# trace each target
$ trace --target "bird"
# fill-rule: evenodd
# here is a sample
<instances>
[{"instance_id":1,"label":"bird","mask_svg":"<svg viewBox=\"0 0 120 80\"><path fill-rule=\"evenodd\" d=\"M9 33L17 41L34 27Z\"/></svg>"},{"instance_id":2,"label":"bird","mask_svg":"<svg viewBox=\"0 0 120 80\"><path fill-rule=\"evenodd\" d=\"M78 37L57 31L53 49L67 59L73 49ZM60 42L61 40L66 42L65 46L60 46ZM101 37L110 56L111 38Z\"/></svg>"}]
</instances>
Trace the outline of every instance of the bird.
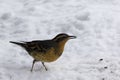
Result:
<instances>
[{"instance_id":1,"label":"bird","mask_svg":"<svg viewBox=\"0 0 120 80\"><path fill-rule=\"evenodd\" d=\"M33 57L32 68L31 66L31 71L32 73L33 69L35 62L36 62L40 61L47 72L47 70L48 70L44 63L47 62L52 62L57 60L62 54L63 53L66 42L71 39L75 39L77 37L75 36L71 36L65 33L61 33L59 34L53 38L51 39L45 40L41 40L25 41L21 42L9 41L9 42L20 46L25 50L26 50L28 54L32 57Z\"/></svg>"}]
</instances>

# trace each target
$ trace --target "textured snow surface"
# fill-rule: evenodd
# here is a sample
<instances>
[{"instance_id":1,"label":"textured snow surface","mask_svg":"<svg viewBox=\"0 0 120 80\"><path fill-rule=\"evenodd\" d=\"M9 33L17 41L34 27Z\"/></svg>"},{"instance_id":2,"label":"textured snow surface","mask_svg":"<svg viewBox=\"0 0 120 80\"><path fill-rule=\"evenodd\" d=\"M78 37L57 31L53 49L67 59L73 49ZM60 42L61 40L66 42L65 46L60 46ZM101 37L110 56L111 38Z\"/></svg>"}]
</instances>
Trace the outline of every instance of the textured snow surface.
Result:
<instances>
[{"instance_id":1,"label":"textured snow surface","mask_svg":"<svg viewBox=\"0 0 120 80\"><path fill-rule=\"evenodd\" d=\"M0 0L0 80L120 80L120 0ZM33 58L29 56L25 50L18 46L9 43L9 41L26 41L39 40L50 39L62 32L77 36L77 39L71 40L66 44L64 53L57 61L50 63L45 63L49 71L45 71L44 68L40 62L36 63L34 67L34 70L31 74L30 70L32 63Z\"/></svg>"}]
</instances>

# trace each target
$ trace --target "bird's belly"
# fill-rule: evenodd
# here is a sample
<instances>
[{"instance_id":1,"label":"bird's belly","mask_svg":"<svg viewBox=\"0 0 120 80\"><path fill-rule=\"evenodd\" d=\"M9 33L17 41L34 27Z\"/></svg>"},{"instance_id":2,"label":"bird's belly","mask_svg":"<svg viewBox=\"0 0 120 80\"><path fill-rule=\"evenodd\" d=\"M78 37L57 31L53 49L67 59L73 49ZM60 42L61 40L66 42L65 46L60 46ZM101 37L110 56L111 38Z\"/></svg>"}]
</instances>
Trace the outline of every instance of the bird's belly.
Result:
<instances>
[{"instance_id":1,"label":"bird's belly","mask_svg":"<svg viewBox=\"0 0 120 80\"><path fill-rule=\"evenodd\" d=\"M37 52L32 52L31 55L33 58L39 61L44 62L52 62L56 60L61 56L57 55L56 55L54 50L50 50L45 53Z\"/></svg>"}]
</instances>

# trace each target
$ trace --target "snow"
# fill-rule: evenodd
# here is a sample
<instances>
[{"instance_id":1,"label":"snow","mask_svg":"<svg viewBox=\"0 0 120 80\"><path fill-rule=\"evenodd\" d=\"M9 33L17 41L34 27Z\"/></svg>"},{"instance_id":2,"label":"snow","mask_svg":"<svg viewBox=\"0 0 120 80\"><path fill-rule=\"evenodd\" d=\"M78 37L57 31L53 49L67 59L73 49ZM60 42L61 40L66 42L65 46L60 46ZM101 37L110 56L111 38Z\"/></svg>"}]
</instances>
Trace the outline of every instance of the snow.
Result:
<instances>
[{"instance_id":1,"label":"snow","mask_svg":"<svg viewBox=\"0 0 120 80\"><path fill-rule=\"evenodd\" d=\"M0 80L120 80L120 26L119 28L120 22L120 0L0 0ZM27 53L27 52L18 46L9 43L9 41L27 41L38 40L51 39L59 33L64 33L62 32L77 36L77 39L71 40L66 44L64 53L57 61L50 63L45 63L49 71L45 71L44 68L40 62L36 63L33 72L30 72L31 65L33 59Z\"/></svg>"}]
</instances>

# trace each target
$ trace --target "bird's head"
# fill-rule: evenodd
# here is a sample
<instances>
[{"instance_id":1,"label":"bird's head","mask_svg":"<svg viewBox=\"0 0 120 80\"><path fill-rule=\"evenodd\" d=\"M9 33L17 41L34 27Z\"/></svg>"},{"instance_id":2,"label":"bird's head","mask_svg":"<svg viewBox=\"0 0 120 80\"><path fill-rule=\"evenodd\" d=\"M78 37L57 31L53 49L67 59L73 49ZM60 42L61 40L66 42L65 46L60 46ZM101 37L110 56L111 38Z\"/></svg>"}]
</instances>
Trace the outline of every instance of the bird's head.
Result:
<instances>
[{"instance_id":1,"label":"bird's head","mask_svg":"<svg viewBox=\"0 0 120 80\"><path fill-rule=\"evenodd\" d=\"M51 40L55 41L58 45L59 49L58 53L60 53L60 55L61 55L64 49L65 44L68 40L76 38L76 36L71 36L67 34L63 33L59 34Z\"/></svg>"},{"instance_id":2,"label":"bird's head","mask_svg":"<svg viewBox=\"0 0 120 80\"><path fill-rule=\"evenodd\" d=\"M62 34L58 34L56 37L55 36L52 40L59 43L60 42L66 42L70 39L75 39L77 37L75 36L71 36L67 34L63 33L60 33Z\"/></svg>"}]
</instances>

